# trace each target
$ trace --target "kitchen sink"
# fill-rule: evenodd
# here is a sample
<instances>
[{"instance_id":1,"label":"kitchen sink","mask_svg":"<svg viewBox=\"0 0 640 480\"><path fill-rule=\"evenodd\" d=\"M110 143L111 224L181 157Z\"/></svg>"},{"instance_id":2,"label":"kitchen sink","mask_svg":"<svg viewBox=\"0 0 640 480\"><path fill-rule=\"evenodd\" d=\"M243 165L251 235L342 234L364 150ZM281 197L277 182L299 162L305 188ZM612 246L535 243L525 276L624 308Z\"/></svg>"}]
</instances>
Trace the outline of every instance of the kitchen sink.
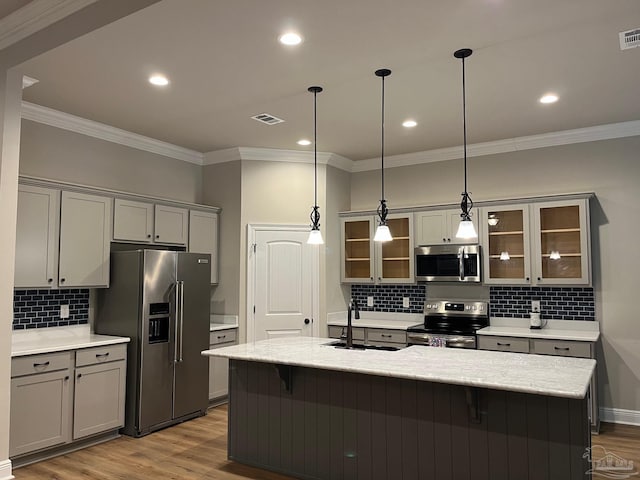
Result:
<instances>
[{"instance_id":1,"label":"kitchen sink","mask_svg":"<svg viewBox=\"0 0 640 480\"><path fill-rule=\"evenodd\" d=\"M377 345L373 345L353 344L351 349L356 350L369 350L392 351L396 351L401 349L402 347L387 346ZM328 346L332 346L336 348L347 349L345 342L339 341L335 341L326 344L324 344Z\"/></svg>"}]
</instances>

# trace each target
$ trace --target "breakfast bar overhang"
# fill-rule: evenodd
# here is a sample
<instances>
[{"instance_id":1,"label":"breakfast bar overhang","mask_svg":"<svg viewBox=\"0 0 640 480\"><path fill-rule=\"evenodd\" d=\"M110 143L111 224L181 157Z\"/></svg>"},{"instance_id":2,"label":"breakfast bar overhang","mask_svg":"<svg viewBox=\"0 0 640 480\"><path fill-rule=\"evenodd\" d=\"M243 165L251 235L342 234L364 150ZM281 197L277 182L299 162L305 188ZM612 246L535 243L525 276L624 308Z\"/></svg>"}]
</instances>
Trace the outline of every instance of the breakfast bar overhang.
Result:
<instances>
[{"instance_id":1,"label":"breakfast bar overhang","mask_svg":"<svg viewBox=\"0 0 640 480\"><path fill-rule=\"evenodd\" d=\"M588 406L588 387L595 365L595 360L484 351L413 347L393 352L372 350L354 351L335 348L327 338L288 338L244 344L202 353L230 358L229 434L228 453L231 460L307 479L501 479L590 479L588 460L584 454L591 443Z\"/></svg>"}]
</instances>

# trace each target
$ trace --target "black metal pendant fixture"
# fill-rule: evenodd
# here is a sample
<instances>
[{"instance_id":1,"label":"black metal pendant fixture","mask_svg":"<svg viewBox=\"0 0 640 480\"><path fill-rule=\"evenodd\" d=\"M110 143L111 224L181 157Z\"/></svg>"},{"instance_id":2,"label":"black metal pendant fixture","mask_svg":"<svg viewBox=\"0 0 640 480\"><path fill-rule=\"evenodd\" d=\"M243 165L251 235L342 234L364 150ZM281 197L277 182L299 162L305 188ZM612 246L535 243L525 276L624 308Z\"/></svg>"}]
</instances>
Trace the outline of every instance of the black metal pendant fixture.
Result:
<instances>
[{"instance_id":1,"label":"black metal pendant fixture","mask_svg":"<svg viewBox=\"0 0 640 480\"><path fill-rule=\"evenodd\" d=\"M310 214L311 226L311 230L307 242L309 244L324 244L320 229L320 216L317 198L317 94L323 91L323 88L319 86L310 86L308 91L313 93L314 99L314 205Z\"/></svg>"},{"instance_id":2,"label":"black metal pendant fixture","mask_svg":"<svg viewBox=\"0 0 640 480\"><path fill-rule=\"evenodd\" d=\"M387 69L380 69L375 71L375 75L381 78L382 82L382 106L381 110L382 114L381 129L381 197L380 204L377 209L377 213L379 218L379 224L375 232L374 241L381 242L389 241L393 239L387 223L387 218L388 210L384 193L384 129L385 107L385 78L391 74L391 70Z\"/></svg>"},{"instance_id":3,"label":"black metal pendant fixture","mask_svg":"<svg viewBox=\"0 0 640 480\"><path fill-rule=\"evenodd\" d=\"M467 144L466 121L466 94L465 71L465 59L473 53L471 49L466 48L454 51L454 57L462 60L462 87L463 93L462 97L463 101L463 128L464 162L464 190L462 194L461 207L461 220L456 234L456 238L469 239L477 238L477 233L471 219L471 211L473 204L467 188Z\"/></svg>"}]
</instances>

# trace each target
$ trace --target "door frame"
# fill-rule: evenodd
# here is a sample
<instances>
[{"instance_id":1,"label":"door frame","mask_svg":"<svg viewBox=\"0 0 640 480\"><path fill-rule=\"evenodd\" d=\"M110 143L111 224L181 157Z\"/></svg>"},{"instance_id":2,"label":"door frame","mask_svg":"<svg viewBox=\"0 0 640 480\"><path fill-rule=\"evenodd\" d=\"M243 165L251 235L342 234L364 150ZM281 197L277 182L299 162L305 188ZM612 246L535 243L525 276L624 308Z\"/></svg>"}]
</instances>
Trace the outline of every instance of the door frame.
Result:
<instances>
[{"instance_id":1,"label":"door frame","mask_svg":"<svg viewBox=\"0 0 640 480\"><path fill-rule=\"evenodd\" d=\"M309 233L309 225L267 224L247 224L247 240L246 251L247 265L246 288L246 329L247 343L255 341L255 315L253 308L255 300L256 262L254 247L256 243L256 233L262 231L301 232ZM312 263L312 337L319 337L319 248L313 248Z\"/></svg>"}]
</instances>

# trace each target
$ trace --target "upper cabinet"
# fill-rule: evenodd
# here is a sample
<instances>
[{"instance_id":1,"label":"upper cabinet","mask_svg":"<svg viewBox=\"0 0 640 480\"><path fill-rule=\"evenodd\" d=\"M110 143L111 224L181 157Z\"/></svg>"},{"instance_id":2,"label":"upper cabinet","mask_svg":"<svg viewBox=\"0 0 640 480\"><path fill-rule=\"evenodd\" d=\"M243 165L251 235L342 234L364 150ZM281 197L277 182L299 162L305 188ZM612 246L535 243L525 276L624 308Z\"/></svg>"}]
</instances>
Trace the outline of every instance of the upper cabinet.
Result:
<instances>
[{"instance_id":1,"label":"upper cabinet","mask_svg":"<svg viewBox=\"0 0 640 480\"><path fill-rule=\"evenodd\" d=\"M466 239L460 239L455 237L460 221L460 209L445 209L441 210L431 210L414 212L415 236L414 246L419 246L445 244L462 244L477 243L477 241ZM478 232L478 225L477 210L474 209L472 219L477 232Z\"/></svg>"},{"instance_id":2,"label":"upper cabinet","mask_svg":"<svg viewBox=\"0 0 640 480\"><path fill-rule=\"evenodd\" d=\"M482 212L482 221L484 226L483 245L485 249L484 262L485 283L496 284L530 284L534 285L557 284L587 285L591 283L590 268L589 219L588 199L577 199L514 205L502 205L494 207L483 207Z\"/></svg>"},{"instance_id":3,"label":"upper cabinet","mask_svg":"<svg viewBox=\"0 0 640 480\"><path fill-rule=\"evenodd\" d=\"M108 197L66 191L62 193L60 228L59 278L59 287L107 287L109 282L109 267L112 209L112 199Z\"/></svg>"},{"instance_id":4,"label":"upper cabinet","mask_svg":"<svg viewBox=\"0 0 640 480\"><path fill-rule=\"evenodd\" d=\"M15 280L14 284L16 288L50 288L57 287L58 279L58 250L60 203L60 190L19 184L16 241Z\"/></svg>"},{"instance_id":5,"label":"upper cabinet","mask_svg":"<svg viewBox=\"0 0 640 480\"><path fill-rule=\"evenodd\" d=\"M196 253L207 253L211 255L211 284L218 284L218 214L213 212L189 210L189 251Z\"/></svg>"},{"instance_id":6,"label":"upper cabinet","mask_svg":"<svg viewBox=\"0 0 640 480\"><path fill-rule=\"evenodd\" d=\"M188 238L188 210L184 208L162 205L116 198L114 206L114 220L113 239L117 241L127 241L139 243L152 243L186 245Z\"/></svg>"},{"instance_id":7,"label":"upper cabinet","mask_svg":"<svg viewBox=\"0 0 640 480\"><path fill-rule=\"evenodd\" d=\"M391 214L386 218L393 240L386 242L373 242L373 238L377 224L377 216L368 216L341 218L341 230L342 234L341 251L342 266L341 271L341 281L347 283L414 283L413 226L412 214Z\"/></svg>"}]
</instances>

